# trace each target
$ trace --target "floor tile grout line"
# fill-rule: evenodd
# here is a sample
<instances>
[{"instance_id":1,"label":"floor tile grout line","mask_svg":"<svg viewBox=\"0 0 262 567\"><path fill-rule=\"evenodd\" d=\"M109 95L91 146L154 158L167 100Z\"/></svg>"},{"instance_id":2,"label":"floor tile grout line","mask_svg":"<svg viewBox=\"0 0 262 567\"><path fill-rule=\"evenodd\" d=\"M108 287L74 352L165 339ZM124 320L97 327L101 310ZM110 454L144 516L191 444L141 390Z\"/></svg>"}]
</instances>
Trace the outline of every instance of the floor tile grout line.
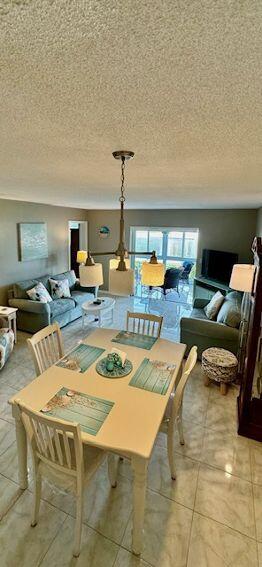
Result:
<instances>
[{"instance_id":1,"label":"floor tile grout line","mask_svg":"<svg viewBox=\"0 0 262 567\"><path fill-rule=\"evenodd\" d=\"M46 556L54 542L57 537L58 537L59 533L59 529L62 528L67 519L68 515L66 513L66 516L63 521L60 527L57 531L55 535L51 541L46 551L43 556L38 563L36 567L40 567L44 560Z\"/></svg>"},{"instance_id":2,"label":"floor tile grout line","mask_svg":"<svg viewBox=\"0 0 262 567\"><path fill-rule=\"evenodd\" d=\"M187 554L186 561L186 565L188 565L188 561L190 548L192 531L193 527L194 514L197 490L198 486L199 473L200 467L200 463L198 466L198 470L197 477L195 493L193 506L191 523L190 528L190 532L189 536Z\"/></svg>"},{"instance_id":3,"label":"floor tile grout line","mask_svg":"<svg viewBox=\"0 0 262 567\"><path fill-rule=\"evenodd\" d=\"M258 542L259 543L257 539L256 538L246 534L234 528L228 524L222 522L195 509L194 512L199 515L205 518L217 523L222 526L227 528L240 535L254 542Z\"/></svg>"},{"instance_id":4,"label":"floor tile grout line","mask_svg":"<svg viewBox=\"0 0 262 567\"><path fill-rule=\"evenodd\" d=\"M253 482L234 473L230 473L226 471L222 468L217 465L214 465L207 462L203 460L203 461L199 459L193 458L187 455L182 455L184 454L177 452L179 451L174 451L174 453L180 457L185 458L191 461L196 464L204 465L212 469L220 471L224 473L225 473L231 477L233 477L248 483L250 484L254 484L258 486L262 486L262 485ZM130 479L127 474L122 473L120 470L119 474L124 477ZM160 445L156 446L161 447L165 450L166 448Z\"/></svg>"}]
</instances>

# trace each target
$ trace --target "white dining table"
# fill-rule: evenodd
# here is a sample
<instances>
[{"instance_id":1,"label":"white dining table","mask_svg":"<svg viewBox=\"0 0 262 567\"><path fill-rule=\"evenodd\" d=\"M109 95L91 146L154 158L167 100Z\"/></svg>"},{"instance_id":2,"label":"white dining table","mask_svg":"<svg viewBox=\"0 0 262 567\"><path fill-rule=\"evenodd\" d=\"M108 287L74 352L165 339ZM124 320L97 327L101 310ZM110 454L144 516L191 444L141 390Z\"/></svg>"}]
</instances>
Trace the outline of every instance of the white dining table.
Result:
<instances>
[{"instance_id":1,"label":"white dining table","mask_svg":"<svg viewBox=\"0 0 262 567\"><path fill-rule=\"evenodd\" d=\"M137 555L141 554L145 503L147 468L156 437L160 427L170 394L173 390L180 376L186 345L158 338L150 350L115 343L111 341L119 331L112 329L97 329L82 342L89 345L102 347L106 350L101 354L101 358L107 355L115 345L126 352L128 359L133 363L133 370L128 376L119 378L104 378L96 372L96 364L98 359L83 373L53 365L9 400L12 405L12 413L16 423L16 431L20 489L26 489L28 485L27 452L26 432L21 417L17 401L29 406L34 410L40 411L55 394L63 387L115 402L113 407L103 424L101 428L95 436L82 431L82 442L86 443L120 455L125 455L130 459L134 475L133 486L133 517L132 550ZM129 385L130 380L144 358L164 361L176 365L166 394L162 395L134 387Z\"/></svg>"}]
</instances>

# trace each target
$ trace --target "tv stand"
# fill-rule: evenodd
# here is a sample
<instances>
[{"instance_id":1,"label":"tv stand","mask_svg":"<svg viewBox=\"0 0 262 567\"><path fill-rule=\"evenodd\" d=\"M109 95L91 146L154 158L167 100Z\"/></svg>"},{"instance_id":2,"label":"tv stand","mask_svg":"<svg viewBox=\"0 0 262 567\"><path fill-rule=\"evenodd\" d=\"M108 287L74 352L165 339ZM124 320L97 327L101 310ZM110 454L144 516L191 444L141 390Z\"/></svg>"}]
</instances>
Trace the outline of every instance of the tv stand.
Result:
<instances>
[{"instance_id":1,"label":"tv stand","mask_svg":"<svg viewBox=\"0 0 262 567\"><path fill-rule=\"evenodd\" d=\"M193 294L194 298L200 298L210 300L215 293L219 291L224 295L230 291L230 289L228 285L222 283L215 280L210 279L203 276L196 276L194 279L194 287Z\"/></svg>"}]
</instances>

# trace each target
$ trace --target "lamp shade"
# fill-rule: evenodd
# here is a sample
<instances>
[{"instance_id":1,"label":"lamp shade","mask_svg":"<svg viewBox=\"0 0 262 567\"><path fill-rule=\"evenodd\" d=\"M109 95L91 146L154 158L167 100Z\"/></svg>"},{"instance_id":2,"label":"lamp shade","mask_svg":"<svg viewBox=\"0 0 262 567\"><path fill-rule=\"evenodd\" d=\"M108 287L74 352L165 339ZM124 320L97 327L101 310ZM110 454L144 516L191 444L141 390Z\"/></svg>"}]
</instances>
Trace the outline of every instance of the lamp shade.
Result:
<instances>
[{"instance_id":1,"label":"lamp shade","mask_svg":"<svg viewBox=\"0 0 262 567\"><path fill-rule=\"evenodd\" d=\"M87 257L87 251L85 251L81 250L77 252L77 263L82 264L82 263L85 264Z\"/></svg>"},{"instance_id":2,"label":"lamp shade","mask_svg":"<svg viewBox=\"0 0 262 567\"><path fill-rule=\"evenodd\" d=\"M117 258L110 259L109 266L110 270L113 269L117 269L119 263L119 259ZM129 269L130 267L130 259L128 258L126 259L125 260L126 268Z\"/></svg>"},{"instance_id":3,"label":"lamp shade","mask_svg":"<svg viewBox=\"0 0 262 567\"><path fill-rule=\"evenodd\" d=\"M254 265L242 264L235 264L233 267L230 280L229 287L235 290L246 292L251 292L252 290L254 278L255 270L256 269Z\"/></svg>"},{"instance_id":4,"label":"lamp shade","mask_svg":"<svg viewBox=\"0 0 262 567\"><path fill-rule=\"evenodd\" d=\"M134 294L134 270L128 269L125 271L120 271L116 269L109 269L109 290L113 295L117 295L126 296Z\"/></svg>"},{"instance_id":5,"label":"lamp shade","mask_svg":"<svg viewBox=\"0 0 262 567\"><path fill-rule=\"evenodd\" d=\"M163 284L164 282L164 278L165 268L163 263L157 263L143 262L142 267L142 275L141 280L143 285L152 286L159 286Z\"/></svg>"},{"instance_id":6,"label":"lamp shade","mask_svg":"<svg viewBox=\"0 0 262 567\"><path fill-rule=\"evenodd\" d=\"M103 275L102 264L98 263L93 264L95 265L87 266L80 266L79 269L80 281L80 285L84 287L95 287L99 286L103 284Z\"/></svg>"}]
</instances>

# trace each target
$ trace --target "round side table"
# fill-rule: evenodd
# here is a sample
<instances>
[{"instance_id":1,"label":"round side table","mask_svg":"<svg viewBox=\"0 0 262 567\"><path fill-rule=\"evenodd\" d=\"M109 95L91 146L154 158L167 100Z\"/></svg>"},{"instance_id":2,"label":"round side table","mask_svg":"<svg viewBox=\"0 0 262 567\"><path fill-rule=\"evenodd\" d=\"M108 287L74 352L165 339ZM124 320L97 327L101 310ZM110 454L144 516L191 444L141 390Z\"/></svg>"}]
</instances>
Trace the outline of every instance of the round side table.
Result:
<instances>
[{"instance_id":1,"label":"round side table","mask_svg":"<svg viewBox=\"0 0 262 567\"><path fill-rule=\"evenodd\" d=\"M95 317L94 321L98 320L99 328L102 324L102 314L110 312L111 314L111 321L113 324L113 311L115 304L115 299L108 297L100 297L98 298L101 302L99 305L95 304L93 300L87 301L82 304L82 327L84 330L85 317L89 315L93 315Z\"/></svg>"},{"instance_id":2,"label":"round side table","mask_svg":"<svg viewBox=\"0 0 262 567\"><path fill-rule=\"evenodd\" d=\"M221 348L212 347L205 350L202 354L202 368L205 378L205 385L208 386L211 379L220 383L220 391L222 395L226 395L227 391L228 384L234 381L237 375L238 361L235 355L229 351Z\"/></svg>"}]
</instances>

